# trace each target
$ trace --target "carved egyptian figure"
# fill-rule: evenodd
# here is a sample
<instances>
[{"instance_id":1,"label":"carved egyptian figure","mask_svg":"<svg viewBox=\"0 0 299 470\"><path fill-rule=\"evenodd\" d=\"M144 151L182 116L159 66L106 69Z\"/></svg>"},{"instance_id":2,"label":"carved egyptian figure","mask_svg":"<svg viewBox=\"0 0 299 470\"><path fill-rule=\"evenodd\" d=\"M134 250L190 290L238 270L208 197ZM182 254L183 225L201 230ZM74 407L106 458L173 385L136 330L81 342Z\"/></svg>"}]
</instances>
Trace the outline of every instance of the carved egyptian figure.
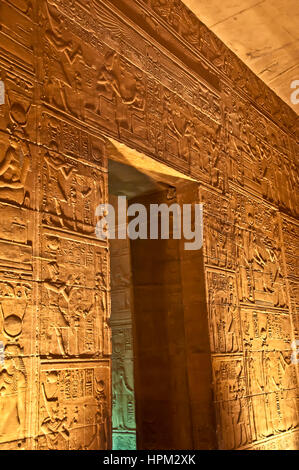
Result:
<instances>
[{"instance_id":1,"label":"carved egyptian figure","mask_svg":"<svg viewBox=\"0 0 299 470\"><path fill-rule=\"evenodd\" d=\"M25 197L25 185L30 165L30 151L27 143L19 142L12 138L11 137L10 145L6 151L0 163L0 198L6 200L13 201L19 204L23 204Z\"/></svg>"},{"instance_id":2,"label":"carved egyptian figure","mask_svg":"<svg viewBox=\"0 0 299 470\"><path fill-rule=\"evenodd\" d=\"M20 356L21 351L18 345L7 345L5 349L5 363L0 374L0 414L1 418L0 423L0 440L4 440L6 436L12 435L16 438L20 438L24 437L25 429L25 418L26 388L27 380L25 368L23 360Z\"/></svg>"}]
</instances>

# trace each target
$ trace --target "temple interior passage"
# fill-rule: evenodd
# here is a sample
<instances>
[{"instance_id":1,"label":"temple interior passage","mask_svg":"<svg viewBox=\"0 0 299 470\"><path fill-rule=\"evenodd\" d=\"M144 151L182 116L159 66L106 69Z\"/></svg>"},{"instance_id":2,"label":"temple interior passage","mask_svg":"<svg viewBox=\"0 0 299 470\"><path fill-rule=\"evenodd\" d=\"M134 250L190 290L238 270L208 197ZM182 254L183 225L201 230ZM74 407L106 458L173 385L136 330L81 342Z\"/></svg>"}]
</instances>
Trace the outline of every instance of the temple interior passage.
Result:
<instances>
[{"instance_id":1,"label":"temple interior passage","mask_svg":"<svg viewBox=\"0 0 299 470\"><path fill-rule=\"evenodd\" d=\"M183 302L184 282L189 283L188 274L184 273L186 260L181 247L181 240L173 239L173 213L169 211L169 239L146 239L137 240L121 239L110 240L112 355L112 396L113 448L118 449L136 448L143 449L177 449L192 448L193 444L189 397L188 368L188 355L185 332L185 316ZM127 208L137 203L147 210L146 225L150 229L150 211L152 205L169 207L178 203L181 185L186 195L186 183L183 179L163 175L158 165L160 171L150 172L147 167L149 163L155 167L154 162L149 162L142 168L137 168L111 159L108 166L109 202L115 209L116 223L119 223L118 204L118 196L126 196ZM209 381L201 385L202 389L209 389ZM160 216L158 230L162 230ZM189 259L189 268L193 269ZM204 294L202 290L202 302Z\"/></svg>"},{"instance_id":2,"label":"temple interior passage","mask_svg":"<svg viewBox=\"0 0 299 470\"><path fill-rule=\"evenodd\" d=\"M136 391L135 384L134 369L136 372L136 337L134 341L133 317L134 313L134 292L130 241L126 234L124 240L116 236L109 241L110 252L111 284L111 312L112 346L112 447L116 450L136 449L136 425L135 410L136 406L135 395ZM117 231L119 230L118 203L118 196L125 197L125 210L127 211L128 205L132 199L144 194L151 194L162 188L162 184L157 182L153 179L132 166L110 159L108 166L108 178L109 202L113 207L115 212ZM126 224L122 229L127 232Z\"/></svg>"}]
</instances>

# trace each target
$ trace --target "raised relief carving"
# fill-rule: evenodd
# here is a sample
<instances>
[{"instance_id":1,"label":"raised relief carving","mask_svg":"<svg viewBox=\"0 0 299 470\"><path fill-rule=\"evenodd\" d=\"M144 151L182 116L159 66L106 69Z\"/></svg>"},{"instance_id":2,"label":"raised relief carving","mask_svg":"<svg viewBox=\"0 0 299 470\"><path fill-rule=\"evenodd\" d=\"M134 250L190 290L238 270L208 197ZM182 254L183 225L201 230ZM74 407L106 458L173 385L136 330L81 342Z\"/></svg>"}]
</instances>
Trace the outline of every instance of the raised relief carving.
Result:
<instances>
[{"instance_id":1,"label":"raised relief carving","mask_svg":"<svg viewBox=\"0 0 299 470\"><path fill-rule=\"evenodd\" d=\"M110 343L110 331L107 323L109 314L108 310L106 285L108 272L104 262L105 257L104 250L92 245L81 243L57 236L49 232L44 236L43 253L46 258L42 265L43 271L42 304L40 338L40 351L42 355L53 357L59 356L70 357L96 357L108 354L111 348Z\"/></svg>"},{"instance_id":2,"label":"raised relief carving","mask_svg":"<svg viewBox=\"0 0 299 470\"><path fill-rule=\"evenodd\" d=\"M108 364L101 366L92 364L73 365L66 368L60 366L56 368L50 367L44 368L41 373L39 407L39 428L38 449L63 450L80 450L107 449L110 443L109 418L109 383Z\"/></svg>"},{"instance_id":3,"label":"raised relief carving","mask_svg":"<svg viewBox=\"0 0 299 470\"><path fill-rule=\"evenodd\" d=\"M28 322L24 332L24 319L31 300L31 285L24 283L17 283L0 281L0 339L4 345L4 355L2 364L0 366L0 408L1 412L0 435L0 442L6 442L18 439L22 440L25 436L26 430L26 423L27 403L26 398L28 391L28 374L26 370L25 361L28 363L27 357L30 353L30 339L27 335Z\"/></svg>"},{"instance_id":4,"label":"raised relief carving","mask_svg":"<svg viewBox=\"0 0 299 470\"><path fill-rule=\"evenodd\" d=\"M30 190L33 180L32 170L34 166L30 140L35 138L34 119L34 111L32 105L32 85L7 73L5 76L6 98L5 102L0 108L0 126L1 130L0 137L0 200L20 206L29 207L32 205Z\"/></svg>"},{"instance_id":5,"label":"raised relief carving","mask_svg":"<svg viewBox=\"0 0 299 470\"><path fill-rule=\"evenodd\" d=\"M4 0L1 5L1 20L0 37L2 55L7 57L9 61L32 73L34 72L34 57L33 53L34 49L34 32L32 19L33 13L32 2L29 0Z\"/></svg>"},{"instance_id":6,"label":"raised relief carving","mask_svg":"<svg viewBox=\"0 0 299 470\"><path fill-rule=\"evenodd\" d=\"M46 102L51 105L66 112L79 119L84 119L84 110L82 81L82 77L85 71L87 77L90 73L92 66L87 63L82 47L70 32L65 33L66 29L64 18L56 7L52 2L44 1L41 8L40 15L40 21L43 27L45 36L44 45L43 66L44 80L43 97Z\"/></svg>"},{"instance_id":7,"label":"raised relief carving","mask_svg":"<svg viewBox=\"0 0 299 470\"><path fill-rule=\"evenodd\" d=\"M121 56L119 52L102 45L97 49L104 52L94 57L93 65L88 65L84 56L91 56L91 51L83 53L87 47L82 41L80 47L80 61L77 55L77 50L71 55L75 62L69 66L71 50L75 40L70 32L69 40L64 37L62 45L59 39L62 34L60 30L67 19L52 2L48 2L43 15L45 34L47 39L48 52L44 58L45 84L45 100L50 104L94 126L100 125L122 138L144 146L146 141L153 147L153 151L183 168L188 168L191 154L196 152L197 140L196 129L197 123L193 121L192 114L196 112L196 108L192 108L174 94L169 92L166 88L154 97L158 100L159 108L150 106L150 80L140 69ZM220 120L220 111L216 95L211 92L202 84L194 87L191 101L188 92L185 97L201 110L200 121L206 118L205 114L209 115L211 119ZM211 163L211 168L213 184L223 188L225 175L222 162L218 163L219 157L215 157ZM158 119L158 128L162 119L164 126L164 132L153 141L150 122L153 119ZM79 88L75 83L75 78L70 76L67 72L67 68L80 70L76 74L80 83ZM74 106L76 93L80 102L80 106L83 110L80 115L76 115ZM160 150L158 138L166 138L166 145ZM80 79L83 75L90 78L83 83ZM63 58L57 63L57 56L63 53ZM88 70L81 71L84 62ZM65 6L62 1L61 9L65 12ZM103 21L103 15L99 15L99 21ZM60 69L64 64L63 77ZM62 84L57 90L57 81ZM154 117L150 116L154 111ZM78 20L82 22L81 16Z\"/></svg>"},{"instance_id":8,"label":"raised relief carving","mask_svg":"<svg viewBox=\"0 0 299 470\"><path fill-rule=\"evenodd\" d=\"M296 255L298 249L299 243L299 236L298 225L294 220L290 220L283 218L282 223L282 230L284 245L284 249L286 265L287 276L297 280L299 277L299 273L298 258Z\"/></svg>"},{"instance_id":9,"label":"raised relief carving","mask_svg":"<svg viewBox=\"0 0 299 470\"><path fill-rule=\"evenodd\" d=\"M0 164L0 199L10 202L14 202L20 205L29 205L29 193L25 191L27 178L29 170L31 157L28 144L11 137L9 142L9 146L4 150L2 146L2 158Z\"/></svg>"},{"instance_id":10,"label":"raised relief carving","mask_svg":"<svg viewBox=\"0 0 299 470\"><path fill-rule=\"evenodd\" d=\"M52 151L47 151L44 157L44 172L43 187L44 191L43 208L44 214L43 221L45 224L54 226L60 228L90 235L94 235L95 219L95 212L94 208L104 200L105 194L105 180L104 176L101 172L66 158Z\"/></svg>"},{"instance_id":11,"label":"raised relief carving","mask_svg":"<svg viewBox=\"0 0 299 470\"><path fill-rule=\"evenodd\" d=\"M297 432L293 432L293 433L280 436L276 436L263 443L259 444L256 444L248 448L250 450L289 450L296 449L298 445L299 441L299 433Z\"/></svg>"},{"instance_id":12,"label":"raised relief carving","mask_svg":"<svg viewBox=\"0 0 299 470\"><path fill-rule=\"evenodd\" d=\"M120 56L113 51L108 51L105 56L103 66L98 70L96 82L97 102L96 106L87 103L87 108L91 110L116 124L118 135L120 136L127 131L143 138L147 138L147 134L145 122L145 91L142 72L129 66Z\"/></svg>"},{"instance_id":13,"label":"raised relief carving","mask_svg":"<svg viewBox=\"0 0 299 470\"><path fill-rule=\"evenodd\" d=\"M8 344L5 349L5 365L0 374L0 407L1 413L0 436L0 441L5 442L11 439L19 438L20 439L24 437L25 433L25 424L27 377L24 362L20 354L20 349L18 345Z\"/></svg>"},{"instance_id":14,"label":"raised relief carving","mask_svg":"<svg viewBox=\"0 0 299 470\"><path fill-rule=\"evenodd\" d=\"M80 160L84 162L90 162L92 166L106 169L106 142L104 138L96 137L86 133L81 128L57 118L53 115L45 112L43 112L41 118L41 137L47 148L51 151Z\"/></svg>"},{"instance_id":15,"label":"raised relief carving","mask_svg":"<svg viewBox=\"0 0 299 470\"><path fill-rule=\"evenodd\" d=\"M248 398L246 398L247 392L245 374L245 369L242 358L238 357L232 358L218 358L213 360L213 371L217 417L219 437L219 445L220 449L236 449L247 445L251 442L252 434L250 423L250 407Z\"/></svg>"},{"instance_id":16,"label":"raised relief carving","mask_svg":"<svg viewBox=\"0 0 299 470\"><path fill-rule=\"evenodd\" d=\"M204 248L205 263L208 265L216 266L220 268L234 269L236 265L236 253L235 230L234 226L231 221L231 217L233 217L232 208L227 198L222 197L218 194L213 192L201 189L200 192L200 199L204 206L204 224L205 228L204 233Z\"/></svg>"},{"instance_id":17,"label":"raised relief carving","mask_svg":"<svg viewBox=\"0 0 299 470\"><path fill-rule=\"evenodd\" d=\"M289 352L276 351L270 352L261 351L249 354L247 359L249 378L249 384L255 428L255 438L258 440L289 430L296 428L298 425L298 414L296 404L296 390L297 386L296 373L290 359Z\"/></svg>"},{"instance_id":18,"label":"raised relief carving","mask_svg":"<svg viewBox=\"0 0 299 470\"><path fill-rule=\"evenodd\" d=\"M215 353L233 353L240 352L242 348L240 329L240 318L236 288L235 279L233 275L229 273L207 272L207 279L208 304L211 352Z\"/></svg>"},{"instance_id":19,"label":"raised relief carving","mask_svg":"<svg viewBox=\"0 0 299 470\"><path fill-rule=\"evenodd\" d=\"M113 372L113 382L114 386L112 398L113 399L114 413L113 429L116 431L134 431L136 427L135 418L135 404L133 384L129 384L128 380L132 381L133 375L132 371L133 367L129 359L125 365L118 360L115 364ZM118 334L124 334L123 332Z\"/></svg>"},{"instance_id":20,"label":"raised relief carving","mask_svg":"<svg viewBox=\"0 0 299 470\"><path fill-rule=\"evenodd\" d=\"M10 271L4 275L11 277L20 276L20 269L27 278L32 277L33 264L32 266L33 214L30 210L34 205L34 183L35 179L34 172L35 165L34 160L35 154L29 138L35 136L35 130L30 128L34 122L34 112L31 104L32 100L32 86L24 80L15 77L8 71L4 74L5 84L5 102L0 108L0 136L0 215L2 220L0 230L0 268L2 272Z\"/></svg>"},{"instance_id":21,"label":"raised relief carving","mask_svg":"<svg viewBox=\"0 0 299 470\"><path fill-rule=\"evenodd\" d=\"M237 248L238 264L237 273L239 297L241 302L267 304L282 308L287 308L287 300L286 289L282 264L282 254L279 245L279 228L278 224L277 213L268 207L262 206L255 201L234 193L232 196L232 208L235 224L234 230Z\"/></svg>"}]
</instances>

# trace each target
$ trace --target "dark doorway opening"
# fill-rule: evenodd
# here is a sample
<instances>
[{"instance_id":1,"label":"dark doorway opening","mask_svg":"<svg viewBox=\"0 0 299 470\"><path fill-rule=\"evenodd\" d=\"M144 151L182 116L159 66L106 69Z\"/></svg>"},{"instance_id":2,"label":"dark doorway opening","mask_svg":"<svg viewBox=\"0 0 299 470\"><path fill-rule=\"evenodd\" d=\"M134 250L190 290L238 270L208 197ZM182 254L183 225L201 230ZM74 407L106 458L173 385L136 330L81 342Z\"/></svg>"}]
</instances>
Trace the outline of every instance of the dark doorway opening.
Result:
<instances>
[{"instance_id":1,"label":"dark doorway opening","mask_svg":"<svg viewBox=\"0 0 299 470\"><path fill-rule=\"evenodd\" d=\"M171 231L173 226L170 213L170 239L110 240L111 280L111 307L112 347L113 449L123 450L144 449L183 449L208 448L207 442L213 438L210 433L211 409L210 385L212 380L210 374L209 347L202 250L195 252L184 252L182 240L172 238ZM182 204L196 201L197 184L166 166L165 174L161 164L150 162L148 166L143 161L137 166L133 165L134 157L125 158L116 151L109 163L109 201L117 210L117 196L126 196L128 205L138 203L149 209L151 204ZM199 414L207 423L201 428L197 427Z\"/></svg>"}]
</instances>

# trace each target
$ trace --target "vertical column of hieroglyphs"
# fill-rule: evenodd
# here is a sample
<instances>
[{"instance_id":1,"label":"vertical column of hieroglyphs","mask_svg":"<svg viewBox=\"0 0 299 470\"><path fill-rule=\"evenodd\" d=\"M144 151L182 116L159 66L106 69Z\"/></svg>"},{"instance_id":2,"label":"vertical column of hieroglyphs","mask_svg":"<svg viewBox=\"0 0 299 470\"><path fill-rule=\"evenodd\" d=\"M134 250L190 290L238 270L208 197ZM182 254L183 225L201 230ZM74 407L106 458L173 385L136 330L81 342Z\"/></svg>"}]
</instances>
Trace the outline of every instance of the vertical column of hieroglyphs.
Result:
<instances>
[{"instance_id":1,"label":"vertical column of hieroglyphs","mask_svg":"<svg viewBox=\"0 0 299 470\"><path fill-rule=\"evenodd\" d=\"M34 35L32 2L19 2L2 0L0 7L1 20L0 31L0 87L1 91L0 104L0 347L1 351L0 374L0 449L28 449L31 445L30 441L34 409L32 402L34 375L36 292L33 257L36 239L36 191L36 167L37 161L36 130Z\"/></svg>"},{"instance_id":2,"label":"vertical column of hieroglyphs","mask_svg":"<svg viewBox=\"0 0 299 470\"><path fill-rule=\"evenodd\" d=\"M95 91L94 82L97 52L77 35L76 24L72 22L72 10L68 11L69 19L56 7L56 2L44 0L38 2L38 45L37 49L39 94L38 120L39 150L38 247L39 260L38 267L38 352L40 361L35 422L36 449L103 449L111 447L111 424L110 369L111 339L108 323L109 311L109 262L107 245L95 238L96 206L107 201L107 175L104 142L95 130L91 131L86 120L85 111L88 103L93 103Z\"/></svg>"}]
</instances>

